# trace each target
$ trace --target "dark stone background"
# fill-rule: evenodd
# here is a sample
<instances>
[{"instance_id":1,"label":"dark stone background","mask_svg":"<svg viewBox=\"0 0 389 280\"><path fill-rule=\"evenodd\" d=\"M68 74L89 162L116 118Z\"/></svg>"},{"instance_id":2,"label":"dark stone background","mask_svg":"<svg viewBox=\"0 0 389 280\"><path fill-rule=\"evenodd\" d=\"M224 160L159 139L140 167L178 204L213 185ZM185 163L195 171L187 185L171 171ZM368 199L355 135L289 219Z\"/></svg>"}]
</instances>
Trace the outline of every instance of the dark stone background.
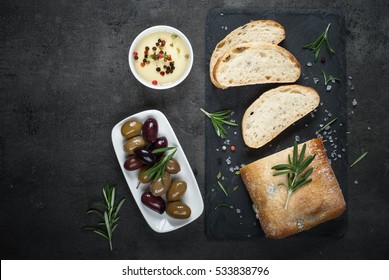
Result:
<instances>
[{"instance_id":1,"label":"dark stone background","mask_svg":"<svg viewBox=\"0 0 389 280\"><path fill-rule=\"evenodd\" d=\"M389 82L388 59L389 1L294 1L90 1L86 0L62 1L17 1L3 0L0 5L0 193L0 259L263 259L389 259L389 196L388 95ZM349 171L348 194L348 231L342 239L286 239L277 241L252 239L244 241L230 240L210 240L205 236L204 216L180 230L165 234L154 233L148 226L139 212L119 168L110 139L111 129L117 122L134 113L153 108L163 111L170 121L195 171L201 190L204 195L204 125L205 117L198 112L205 102L205 79L207 70L205 59L205 22L208 11L215 7L241 8L250 6L262 8L339 9L345 14L347 33L347 75L352 76L355 90L348 92L349 161L355 160L364 150L370 153L361 163ZM130 75L127 59L129 46L137 34L147 27L159 24L176 26L190 38L195 52L195 60L192 71L185 82L173 89L165 92L155 92L144 87ZM106 181L118 184L118 198L126 197L127 201L122 210L118 228L114 235L114 252L110 253L102 237L80 230L93 219L85 214L90 202L100 200L102 187ZM351 103L354 98L359 102L355 108Z\"/></svg>"}]
</instances>

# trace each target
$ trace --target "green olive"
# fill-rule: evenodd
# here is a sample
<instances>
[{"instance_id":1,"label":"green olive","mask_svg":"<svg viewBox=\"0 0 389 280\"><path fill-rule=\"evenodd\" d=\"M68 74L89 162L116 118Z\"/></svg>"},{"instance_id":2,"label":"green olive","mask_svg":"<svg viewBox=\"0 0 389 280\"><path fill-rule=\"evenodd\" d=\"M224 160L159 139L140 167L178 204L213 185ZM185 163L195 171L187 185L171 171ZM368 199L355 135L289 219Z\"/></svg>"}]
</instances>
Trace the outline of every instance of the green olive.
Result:
<instances>
[{"instance_id":1,"label":"green olive","mask_svg":"<svg viewBox=\"0 0 389 280\"><path fill-rule=\"evenodd\" d=\"M142 128L142 123L136 120L130 120L128 121L122 125L121 130L121 135L127 139L131 138L135 136L140 135Z\"/></svg>"},{"instance_id":2,"label":"green olive","mask_svg":"<svg viewBox=\"0 0 389 280\"><path fill-rule=\"evenodd\" d=\"M139 172L138 176L138 180L142 183L149 183L150 181L149 176L146 174L144 173L151 167L147 165L143 165Z\"/></svg>"},{"instance_id":3,"label":"green olive","mask_svg":"<svg viewBox=\"0 0 389 280\"><path fill-rule=\"evenodd\" d=\"M186 191L187 189L187 185L185 181L180 180L176 180L172 182L170 187L167 193L166 197L168 201L176 201L180 200Z\"/></svg>"},{"instance_id":4,"label":"green olive","mask_svg":"<svg viewBox=\"0 0 389 280\"><path fill-rule=\"evenodd\" d=\"M177 160L173 158L167 162L166 167L166 171L170 173L171 174L177 174L181 169L179 164Z\"/></svg>"},{"instance_id":5,"label":"green olive","mask_svg":"<svg viewBox=\"0 0 389 280\"><path fill-rule=\"evenodd\" d=\"M170 217L178 219L184 219L189 218L191 214L191 210L190 207L181 201L176 201L174 202L170 202L167 207L166 210L166 212Z\"/></svg>"},{"instance_id":6,"label":"green olive","mask_svg":"<svg viewBox=\"0 0 389 280\"><path fill-rule=\"evenodd\" d=\"M171 183L171 177L169 173L165 171L164 176L159 178L150 185L150 189L151 193L155 196L161 196L167 192L170 187Z\"/></svg>"},{"instance_id":7,"label":"green olive","mask_svg":"<svg viewBox=\"0 0 389 280\"><path fill-rule=\"evenodd\" d=\"M142 136L136 136L127 140L124 144L124 151L128 154L134 154L134 150L138 148L143 148L145 147L147 143L146 142Z\"/></svg>"}]
</instances>

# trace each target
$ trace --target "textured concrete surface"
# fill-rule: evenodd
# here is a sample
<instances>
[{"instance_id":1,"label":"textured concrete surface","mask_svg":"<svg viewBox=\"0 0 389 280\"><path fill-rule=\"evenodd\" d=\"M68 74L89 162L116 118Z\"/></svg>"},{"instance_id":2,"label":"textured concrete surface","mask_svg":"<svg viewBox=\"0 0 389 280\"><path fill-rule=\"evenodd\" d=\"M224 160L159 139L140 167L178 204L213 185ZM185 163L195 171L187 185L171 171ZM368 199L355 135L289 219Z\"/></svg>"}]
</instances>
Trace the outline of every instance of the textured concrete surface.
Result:
<instances>
[{"instance_id":1,"label":"textured concrete surface","mask_svg":"<svg viewBox=\"0 0 389 280\"><path fill-rule=\"evenodd\" d=\"M389 3L385 1L199 1L5 1L0 3L0 219L1 223L0 252L1 259L200 259L228 258L247 259L389 259L389 158L387 109L389 105L388 39L389 21L387 14ZM300 9L331 8L341 9L345 15L347 31L347 75L352 76L353 90L348 92L349 160L353 160L366 150L370 153L361 163L349 171L348 194L348 231L341 239L325 239L319 244L313 240L289 239L265 242L263 246L258 246L258 241L208 240L204 232L204 216L180 230L167 234L154 233L142 218L121 174L111 143L110 134L112 127L120 120L139 111L153 108L163 111L171 122L194 169L202 192L204 191L204 116L197 110L204 105L206 70L205 54L205 19L210 8L217 7L241 8L251 6L269 8L296 8ZM186 81L174 89L164 92L155 92L144 87L135 80L129 71L127 60L129 46L137 34L147 27L159 24L176 26L190 38L195 54L193 69ZM108 251L106 242L100 237L82 231L81 227L91 223L91 218L85 214L90 202L100 200L102 186L106 181L118 184L118 197L126 197L127 201L122 209L120 224L114 234L114 253ZM356 107L351 104L354 98L358 103ZM300 250L302 241L306 250Z\"/></svg>"}]
</instances>

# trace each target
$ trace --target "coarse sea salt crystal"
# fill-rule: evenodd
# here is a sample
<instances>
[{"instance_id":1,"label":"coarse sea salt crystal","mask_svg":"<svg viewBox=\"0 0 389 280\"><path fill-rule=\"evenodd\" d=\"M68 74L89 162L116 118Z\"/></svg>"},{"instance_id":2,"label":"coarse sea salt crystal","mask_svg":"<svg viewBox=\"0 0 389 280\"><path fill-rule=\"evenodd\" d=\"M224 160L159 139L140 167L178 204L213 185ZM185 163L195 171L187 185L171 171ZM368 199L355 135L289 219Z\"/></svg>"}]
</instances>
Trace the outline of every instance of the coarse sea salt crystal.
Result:
<instances>
[{"instance_id":1,"label":"coarse sea salt crystal","mask_svg":"<svg viewBox=\"0 0 389 280\"><path fill-rule=\"evenodd\" d=\"M354 184L358 184L359 183L356 179L354 182Z\"/></svg>"},{"instance_id":2,"label":"coarse sea salt crystal","mask_svg":"<svg viewBox=\"0 0 389 280\"><path fill-rule=\"evenodd\" d=\"M315 83L316 85L319 81L319 79L317 78L313 78L314 85Z\"/></svg>"},{"instance_id":3,"label":"coarse sea salt crystal","mask_svg":"<svg viewBox=\"0 0 389 280\"><path fill-rule=\"evenodd\" d=\"M297 134L295 137L295 141L298 142L300 141L300 138Z\"/></svg>"},{"instance_id":4,"label":"coarse sea salt crystal","mask_svg":"<svg viewBox=\"0 0 389 280\"><path fill-rule=\"evenodd\" d=\"M331 85L327 85L326 90L326 91L330 91L332 87Z\"/></svg>"},{"instance_id":5,"label":"coarse sea salt crystal","mask_svg":"<svg viewBox=\"0 0 389 280\"><path fill-rule=\"evenodd\" d=\"M226 159L226 162L229 166L231 163L231 157L229 157Z\"/></svg>"},{"instance_id":6,"label":"coarse sea salt crystal","mask_svg":"<svg viewBox=\"0 0 389 280\"><path fill-rule=\"evenodd\" d=\"M312 63L311 62L307 62L306 66L307 65L309 67L313 66L312 65Z\"/></svg>"},{"instance_id":7,"label":"coarse sea salt crystal","mask_svg":"<svg viewBox=\"0 0 389 280\"><path fill-rule=\"evenodd\" d=\"M356 99L353 99L352 101L352 105L355 106L357 105L357 103Z\"/></svg>"},{"instance_id":8,"label":"coarse sea salt crystal","mask_svg":"<svg viewBox=\"0 0 389 280\"><path fill-rule=\"evenodd\" d=\"M237 208L236 211L236 213L240 214L241 212L241 210Z\"/></svg>"}]
</instances>

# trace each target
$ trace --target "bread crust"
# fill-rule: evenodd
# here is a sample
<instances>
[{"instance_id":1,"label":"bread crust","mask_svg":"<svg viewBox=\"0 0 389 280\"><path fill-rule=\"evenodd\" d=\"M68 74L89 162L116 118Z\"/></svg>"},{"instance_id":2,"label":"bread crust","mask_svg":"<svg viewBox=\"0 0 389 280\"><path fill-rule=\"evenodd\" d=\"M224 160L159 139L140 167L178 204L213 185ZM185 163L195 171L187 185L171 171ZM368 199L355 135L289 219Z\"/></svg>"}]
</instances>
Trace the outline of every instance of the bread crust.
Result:
<instances>
[{"instance_id":1,"label":"bread crust","mask_svg":"<svg viewBox=\"0 0 389 280\"><path fill-rule=\"evenodd\" d=\"M301 69L300 64L296 58L287 50L277 45L273 44L265 43L261 42L261 43L255 42L257 43L248 43L240 44L228 50L222 55L218 59L213 69L213 77L217 84L216 86L223 89L234 86L239 86L257 84L280 83L291 83L297 81L301 74ZM286 62L289 66L293 66L293 72L287 74L291 76L289 78L285 79L280 78L280 76L276 76L268 78L263 72L259 72L257 76L251 81L235 82L228 84L223 83L220 79L220 76L223 72L222 67L223 63L226 63L230 60L240 55L242 57L243 54L239 54L239 50L244 50L246 55L248 51L253 55L247 55L246 63L251 63L251 60L259 54L265 52L276 52L281 56L287 58ZM275 67L280 66L273 58L271 61ZM242 77L247 77L247 73L243 73L243 71L247 69L242 69ZM266 68L267 70L272 69L272 67L267 66Z\"/></svg>"},{"instance_id":2,"label":"bread crust","mask_svg":"<svg viewBox=\"0 0 389 280\"><path fill-rule=\"evenodd\" d=\"M284 130L298 120L306 115L317 107L320 102L320 95L312 88L295 84L282 86L266 91L247 108L242 119L242 133L244 142L248 147L255 148L260 148L272 140ZM300 100L294 107L293 104L287 104L288 108L282 107L282 102L277 102L277 112L267 113L266 116L255 114L252 113L258 111L261 106L267 106L267 103L272 102L277 99L281 100L286 98L286 95L295 95ZM261 125L264 126L272 127L272 123L266 121L266 117L271 117L274 123L280 122L280 118L285 119L282 122L280 127L276 126L271 130L271 134L266 134L264 138L257 137L251 133L248 128L254 126L254 122L262 122ZM255 131L264 135L266 129L262 128ZM288 115L283 114L284 109L287 114ZM304 107L303 104L307 104Z\"/></svg>"},{"instance_id":3,"label":"bread crust","mask_svg":"<svg viewBox=\"0 0 389 280\"><path fill-rule=\"evenodd\" d=\"M226 49L234 47L235 43L234 42L236 36L240 36L242 34L238 34L245 29L248 30L256 26L263 26L263 28L268 28L266 27L271 26L278 31L278 35L271 39L270 43L274 44L278 44L285 39L285 30L283 26L277 22L273 20L257 20L248 23L244 25L237 28L231 32L215 46L214 50L210 59L209 73L211 81L217 88L223 88L217 81L214 77L214 67L217 62L219 57L223 54ZM255 41L250 40L251 43ZM255 38L261 38L256 36ZM260 40L263 41L263 38ZM228 48L225 46L229 46Z\"/></svg>"},{"instance_id":4,"label":"bread crust","mask_svg":"<svg viewBox=\"0 0 389 280\"><path fill-rule=\"evenodd\" d=\"M314 168L312 175L311 173L312 182L297 189L290 198L287 210L284 209L287 193L287 188L279 184L286 184L286 176L273 176L275 171L271 169L272 166L283 163L287 161L288 154L292 154L293 147L284 150L264 158L258 160L240 169L241 176L252 200L254 208L266 237L274 239L279 239L305 231L317 225L338 217L345 211L346 205L342 192L326 154L325 146L320 138L316 138L309 141L305 142L307 144L306 155L310 155L317 154L310 166ZM300 151L303 144L298 145Z\"/></svg>"}]
</instances>

